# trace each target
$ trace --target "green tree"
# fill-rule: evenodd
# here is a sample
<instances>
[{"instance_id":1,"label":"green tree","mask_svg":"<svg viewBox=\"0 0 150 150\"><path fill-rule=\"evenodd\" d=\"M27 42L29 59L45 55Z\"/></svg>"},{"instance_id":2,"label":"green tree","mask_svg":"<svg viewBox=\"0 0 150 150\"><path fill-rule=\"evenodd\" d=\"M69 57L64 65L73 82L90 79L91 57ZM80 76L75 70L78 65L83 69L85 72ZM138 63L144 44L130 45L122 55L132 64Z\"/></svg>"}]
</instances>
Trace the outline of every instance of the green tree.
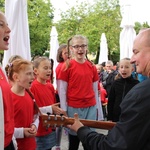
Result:
<instances>
[{"instance_id":1,"label":"green tree","mask_svg":"<svg viewBox=\"0 0 150 150\"><path fill-rule=\"evenodd\" d=\"M47 49L49 49L50 32L52 25L52 20L54 16L53 15L53 8L49 0L45 1L47 0L28 0L28 17L29 23L30 37L31 49L31 53L32 57L34 57L38 55L43 55Z\"/></svg>"},{"instance_id":2,"label":"green tree","mask_svg":"<svg viewBox=\"0 0 150 150\"><path fill-rule=\"evenodd\" d=\"M6 0L0 0L0 10L3 11L4 11L4 1Z\"/></svg>"},{"instance_id":3,"label":"green tree","mask_svg":"<svg viewBox=\"0 0 150 150\"><path fill-rule=\"evenodd\" d=\"M102 1L97 1L94 5L90 5L87 3L82 3L61 14L61 18L62 18L56 25L58 31L60 44L61 43L66 43L68 38L76 34L81 34L86 36L89 40L89 53L94 53L98 55L99 50L100 46L100 38L103 31L106 35L108 43L109 55L109 60L110 58L111 60L113 55L117 56L117 60L119 56L119 41L120 27L121 17L120 12L119 1L117 0L100 0Z\"/></svg>"},{"instance_id":4,"label":"green tree","mask_svg":"<svg viewBox=\"0 0 150 150\"><path fill-rule=\"evenodd\" d=\"M150 25L149 27L148 22L144 22L142 25L140 22L135 22L135 28L134 26L136 33L137 34L138 34L140 30L146 28L150 28Z\"/></svg>"},{"instance_id":5,"label":"green tree","mask_svg":"<svg viewBox=\"0 0 150 150\"><path fill-rule=\"evenodd\" d=\"M4 12L4 0L0 0L0 11ZM0 51L0 62L2 62L4 51Z\"/></svg>"}]
</instances>

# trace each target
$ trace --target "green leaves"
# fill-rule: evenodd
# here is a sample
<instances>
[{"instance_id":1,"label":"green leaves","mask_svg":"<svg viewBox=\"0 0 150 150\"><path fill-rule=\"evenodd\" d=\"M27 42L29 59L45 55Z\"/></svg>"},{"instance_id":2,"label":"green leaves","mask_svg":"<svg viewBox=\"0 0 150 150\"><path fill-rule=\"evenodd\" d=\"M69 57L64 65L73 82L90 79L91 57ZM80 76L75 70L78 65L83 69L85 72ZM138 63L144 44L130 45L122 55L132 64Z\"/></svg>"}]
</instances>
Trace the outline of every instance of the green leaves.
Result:
<instances>
[{"instance_id":1,"label":"green leaves","mask_svg":"<svg viewBox=\"0 0 150 150\"><path fill-rule=\"evenodd\" d=\"M53 13L53 8L49 1L33 0L28 0L28 15L29 25L30 35L31 51L32 57L36 56L37 55L42 55L46 52L45 51L49 49L50 33L52 25Z\"/></svg>"},{"instance_id":2,"label":"green leaves","mask_svg":"<svg viewBox=\"0 0 150 150\"><path fill-rule=\"evenodd\" d=\"M59 38L59 42L62 43L66 43L68 38L76 34L81 34L86 36L89 40L89 53L93 53L98 54L101 34L104 32L106 35L108 41L109 55L110 60L111 58L112 52L115 51L115 53L119 52L119 44L120 26L121 18L119 6L119 1L117 0L103 0L99 1L95 1L97 2L93 5L91 5L87 3L83 3L72 8L66 12L62 12L61 17L63 18L56 25L58 32Z\"/></svg>"}]
</instances>

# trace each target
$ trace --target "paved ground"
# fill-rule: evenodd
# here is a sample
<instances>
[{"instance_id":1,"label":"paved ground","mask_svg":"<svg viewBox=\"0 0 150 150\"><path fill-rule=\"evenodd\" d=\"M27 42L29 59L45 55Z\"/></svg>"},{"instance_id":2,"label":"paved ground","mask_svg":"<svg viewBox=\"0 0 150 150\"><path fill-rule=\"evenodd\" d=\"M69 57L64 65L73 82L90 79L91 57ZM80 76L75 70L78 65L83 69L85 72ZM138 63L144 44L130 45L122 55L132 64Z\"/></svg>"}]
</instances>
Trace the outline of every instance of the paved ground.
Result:
<instances>
[{"instance_id":1,"label":"paved ground","mask_svg":"<svg viewBox=\"0 0 150 150\"><path fill-rule=\"evenodd\" d=\"M68 137L65 132L66 131L63 131L61 143L61 150L68 150ZM107 134L108 131L106 130L96 129L96 131L100 133ZM81 143L80 146L78 150L83 150ZM54 150L55 150L55 148L51 149Z\"/></svg>"}]
</instances>

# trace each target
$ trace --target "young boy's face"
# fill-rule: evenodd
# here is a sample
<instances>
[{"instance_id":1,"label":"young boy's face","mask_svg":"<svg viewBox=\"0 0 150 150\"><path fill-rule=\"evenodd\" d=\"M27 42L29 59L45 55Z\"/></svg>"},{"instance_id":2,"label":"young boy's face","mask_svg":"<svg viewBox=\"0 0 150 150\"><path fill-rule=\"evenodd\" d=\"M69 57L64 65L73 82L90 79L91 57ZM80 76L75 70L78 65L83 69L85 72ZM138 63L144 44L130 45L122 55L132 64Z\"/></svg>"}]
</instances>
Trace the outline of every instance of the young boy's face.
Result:
<instances>
[{"instance_id":1,"label":"young boy's face","mask_svg":"<svg viewBox=\"0 0 150 150\"><path fill-rule=\"evenodd\" d=\"M126 78L131 76L133 70L133 66L130 62L130 60L121 60L119 66L119 71L122 77L122 78Z\"/></svg>"}]
</instances>

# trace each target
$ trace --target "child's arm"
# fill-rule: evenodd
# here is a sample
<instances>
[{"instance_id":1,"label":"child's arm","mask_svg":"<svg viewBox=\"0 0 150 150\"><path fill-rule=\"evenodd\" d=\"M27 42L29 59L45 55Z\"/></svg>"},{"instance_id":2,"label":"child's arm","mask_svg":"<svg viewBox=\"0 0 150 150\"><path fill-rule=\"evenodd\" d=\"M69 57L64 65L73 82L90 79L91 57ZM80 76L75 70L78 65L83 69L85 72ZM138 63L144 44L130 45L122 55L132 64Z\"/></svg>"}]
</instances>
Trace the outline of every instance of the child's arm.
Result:
<instances>
[{"instance_id":1,"label":"child's arm","mask_svg":"<svg viewBox=\"0 0 150 150\"><path fill-rule=\"evenodd\" d=\"M40 115L36 114L34 116L34 121L31 125L33 124L38 130L39 122L39 116Z\"/></svg>"},{"instance_id":2,"label":"child's arm","mask_svg":"<svg viewBox=\"0 0 150 150\"><path fill-rule=\"evenodd\" d=\"M101 102L99 98L98 89L98 81L94 82L93 83L93 88L95 95L96 102L98 113L98 120L104 120L103 115L102 109Z\"/></svg>"},{"instance_id":3,"label":"child's arm","mask_svg":"<svg viewBox=\"0 0 150 150\"><path fill-rule=\"evenodd\" d=\"M58 87L58 92L60 99L60 104L61 108L65 111L67 111L67 97L66 96L68 83L66 81L60 80L58 82L57 89Z\"/></svg>"},{"instance_id":4,"label":"child's arm","mask_svg":"<svg viewBox=\"0 0 150 150\"><path fill-rule=\"evenodd\" d=\"M53 113L52 106L51 105L47 106L39 107L39 108L41 112L46 114L47 113L53 114L51 113Z\"/></svg>"},{"instance_id":5,"label":"child's arm","mask_svg":"<svg viewBox=\"0 0 150 150\"><path fill-rule=\"evenodd\" d=\"M14 137L17 138L24 138L24 128L22 127L20 128L15 128L14 131Z\"/></svg>"},{"instance_id":6,"label":"child's arm","mask_svg":"<svg viewBox=\"0 0 150 150\"><path fill-rule=\"evenodd\" d=\"M19 128L15 128L14 131L14 136L16 139L19 138L32 137L36 136L37 131L37 127L36 129L35 125L31 125L31 128L25 128L23 127Z\"/></svg>"},{"instance_id":7,"label":"child's arm","mask_svg":"<svg viewBox=\"0 0 150 150\"><path fill-rule=\"evenodd\" d=\"M65 111L59 107L60 103L56 103L48 106L41 107L39 108L41 112L47 114L45 113L56 114L58 115L62 114L66 115Z\"/></svg>"}]
</instances>

